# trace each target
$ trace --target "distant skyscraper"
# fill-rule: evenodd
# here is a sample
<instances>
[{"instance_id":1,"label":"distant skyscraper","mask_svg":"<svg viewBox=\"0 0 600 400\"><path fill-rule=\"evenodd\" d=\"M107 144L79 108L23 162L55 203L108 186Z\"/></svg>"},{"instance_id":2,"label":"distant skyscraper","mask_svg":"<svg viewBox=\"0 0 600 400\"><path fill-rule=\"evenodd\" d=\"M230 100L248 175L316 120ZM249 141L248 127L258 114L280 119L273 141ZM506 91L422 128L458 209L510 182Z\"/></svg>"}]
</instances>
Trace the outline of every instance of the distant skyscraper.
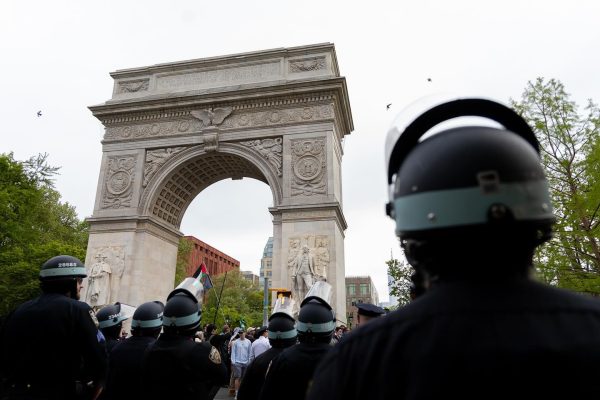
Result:
<instances>
[{"instance_id":1,"label":"distant skyscraper","mask_svg":"<svg viewBox=\"0 0 600 400\"><path fill-rule=\"evenodd\" d=\"M396 296L392 296L391 294L392 286L394 282L393 279L389 273L387 275L388 286L389 300L388 305L390 306L394 306L398 304L398 299Z\"/></svg>"},{"instance_id":2,"label":"distant skyscraper","mask_svg":"<svg viewBox=\"0 0 600 400\"><path fill-rule=\"evenodd\" d=\"M260 273L260 287L262 288L264 284L264 278L267 277L268 279L268 287L272 287L272 269L273 247L273 237L269 237L263 251L263 255L261 260Z\"/></svg>"}]
</instances>

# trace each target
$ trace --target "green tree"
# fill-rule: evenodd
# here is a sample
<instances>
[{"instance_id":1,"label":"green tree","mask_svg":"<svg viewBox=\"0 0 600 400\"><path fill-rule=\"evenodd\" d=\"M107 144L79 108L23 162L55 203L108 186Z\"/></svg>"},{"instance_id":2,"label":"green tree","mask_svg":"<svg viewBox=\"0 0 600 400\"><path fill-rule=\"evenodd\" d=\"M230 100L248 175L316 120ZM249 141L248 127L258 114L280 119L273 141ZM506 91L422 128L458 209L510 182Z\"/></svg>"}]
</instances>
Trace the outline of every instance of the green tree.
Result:
<instances>
[{"instance_id":1,"label":"green tree","mask_svg":"<svg viewBox=\"0 0 600 400\"><path fill-rule=\"evenodd\" d=\"M89 227L78 219L75 209L67 203L61 203L59 194L53 187L53 176L57 175L58 168L47 165L47 154L39 155L22 162L14 159L13 154L0 154L0 271L0 315L4 315L24 301L39 295L38 275L41 264L48 259L58 254L69 254L81 259L85 258Z\"/></svg>"},{"instance_id":2,"label":"green tree","mask_svg":"<svg viewBox=\"0 0 600 400\"><path fill-rule=\"evenodd\" d=\"M189 256L191 252L193 246L192 242L184 237L179 239L176 267L176 272L175 276L174 287L180 284L188 275L187 269L189 261Z\"/></svg>"},{"instance_id":3,"label":"green tree","mask_svg":"<svg viewBox=\"0 0 600 400\"><path fill-rule=\"evenodd\" d=\"M202 323L204 324L216 322L217 326L221 326L225 323L236 326L243 320L246 324L246 327L251 326L256 327L262 325L263 303L263 292L259 290L257 286L244 278L239 271L235 270L215 277L211 277L214 286L205 293L205 302L203 306L203 312ZM217 297L220 296L221 301L217 312ZM222 286L225 279L225 287Z\"/></svg>"},{"instance_id":4,"label":"green tree","mask_svg":"<svg viewBox=\"0 0 600 400\"><path fill-rule=\"evenodd\" d=\"M410 266L406 260L401 260L394 258L392 253L390 260L385 262L388 268L388 273L392 280L390 288L390 295L398 298L398 306L402 306L407 304L411 301L410 296L411 276L414 272L414 269Z\"/></svg>"},{"instance_id":5,"label":"green tree","mask_svg":"<svg viewBox=\"0 0 600 400\"><path fill-rule=\"evenodd\" d=\"M600 212L600 110L590 99L581 113L576 103L571 100L562 83L554 79L546 80L540 77L534 82L528 82L520 101L512 101L512 105L533 127L541 145L541 157L548 179L554 209L557 219L554 238L546 245L541 247L536 254L536 268L541 279L557 286L600 296L600 241L599 234Z\"/></svg>"}]
</instances>

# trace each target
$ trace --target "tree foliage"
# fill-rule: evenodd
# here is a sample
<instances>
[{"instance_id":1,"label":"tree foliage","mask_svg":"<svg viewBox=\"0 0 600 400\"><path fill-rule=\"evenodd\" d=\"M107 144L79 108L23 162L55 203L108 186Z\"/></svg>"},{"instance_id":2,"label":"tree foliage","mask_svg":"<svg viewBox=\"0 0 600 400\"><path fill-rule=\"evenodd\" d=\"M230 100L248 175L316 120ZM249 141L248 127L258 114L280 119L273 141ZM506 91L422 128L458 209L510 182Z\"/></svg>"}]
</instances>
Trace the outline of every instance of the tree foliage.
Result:
<instances>
[{"instance_id":1,"label":"tree foliage","mask_svg":"<svg viewBox=\"0 0 600 400\"><path fill-rule=\"evenodd\" d=\"M395 296L398 300L398 306L403 306L407 304L411 301L410 295L411 277L415 270L410 266L406 260L400 260L393 257L393 254L390 259L385 262L388 267L388 273L392 280L389 290L390 290L390 296Z\"/></svg>"},{"instance_id":2,"label":"tree foliage","mask_svg":"<svg viewBox=\"0 0 600 400\"><path fill-rule=\"evenodd\" d=\"M541 156L550 187L551 196L557 221L555 228L555 237L546 245L541 247L536 255L536 268L541 279L557 286L600 296L600 134L600 109L590 99L581 113L559 80L538 78L535 82L529 82L520 101L512 101L512 105L533 127L541 145Z\"/></svg>"},{"instance_id":3,"label":"tree foliage","mask_svg":"<svg viewBox=\"0 0 600 400\"><path fill-rule=\"evenodd\" d=\"M88 235L87 224L79 220L74 207L66 203L62 203L60 194L53 187L53 177L58 173L58 168L47 165L47 154L38 155L25 161L18 161L10 154L0 154L0 271L0 315L4 315L22 302L39 294L38 274L41 264L48 259L59 254L69 254L81 259L85 258Z\"/></svg>"},{"instance_id":4,"label":"tree foliage","mask_svg":"<svg viewBox=\"0 0 600 400\"><path fill-rule=\"evenodd\" d=\"M221 326L225 323L235 326L239 326L242 319L245 323L246 327L252 326L253 327L261 326L263 317L263 292L259 290L257 286L246 280L238 270L234 270L216 277L212 277L213 287L205 293L205 302L203 306L203 313L202 320L203 324L212 323L216 321L217 326ZM221 300L218 311L217 310L217 299L219 295ZM225 280L225 287L222 286ZM223 290L221 294L221 287Z\"/></svg>"}]
</instances>

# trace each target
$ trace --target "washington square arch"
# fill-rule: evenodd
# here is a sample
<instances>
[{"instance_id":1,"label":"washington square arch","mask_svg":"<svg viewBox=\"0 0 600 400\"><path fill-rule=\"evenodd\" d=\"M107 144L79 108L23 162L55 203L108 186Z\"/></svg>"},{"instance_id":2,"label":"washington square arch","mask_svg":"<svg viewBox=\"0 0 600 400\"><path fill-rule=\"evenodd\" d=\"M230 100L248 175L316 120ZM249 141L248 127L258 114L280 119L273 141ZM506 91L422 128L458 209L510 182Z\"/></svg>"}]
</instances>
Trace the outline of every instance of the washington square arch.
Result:
<instances>
[{"instance_id":1,"label":"washington square arch","mask_svg":"<svg viewBox=\"0 0 600 400\"><path fill-rule=\"evenodd\" d=\"M334 44L319 44L162 64L113 72L114 86L112 98L104 103L89 108L105 129L102 145L103 153L93 215L89 218L90 232L86 262L89 276L85 298L93 307L118 301L136 306L148 300L164 299L173 288L178 243L183 234L179 229L186 209L197 195L212 184L225 179L254 178L267 184L272 191L273 205L270 209L273 223L273 287L302 288L297 272L300 267L310 267L313 280L326 279L334 288L333 306L339 316L345 316L344 232L347 226L342 209L341 165L343 138L354 129L345 78L340 76Z\"/></svg>"}]
</instances>

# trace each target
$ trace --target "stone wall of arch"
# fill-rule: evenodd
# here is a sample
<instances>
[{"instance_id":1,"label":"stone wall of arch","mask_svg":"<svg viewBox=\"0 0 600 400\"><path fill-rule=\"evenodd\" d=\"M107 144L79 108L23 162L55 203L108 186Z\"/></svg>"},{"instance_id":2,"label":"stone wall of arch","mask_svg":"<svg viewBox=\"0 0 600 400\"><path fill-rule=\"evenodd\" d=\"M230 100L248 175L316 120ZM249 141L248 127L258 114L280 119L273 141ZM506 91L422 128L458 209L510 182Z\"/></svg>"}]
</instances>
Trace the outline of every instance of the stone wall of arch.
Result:
<instances>
[{"instance_id":1,"label":"stone wall of arch","mask_svg":"<svg viewBox=\"0 0 600 400\"><path fill-rule=\"evenodd\" d=\"M222 179L254 178L264 182L272 189L273 205L269 210L273 217L273 284L279 287L291 287L293 279L289 261L294 253L296 243L306 246L318 262L319 277L333 283L335 294L334 307L341 316L345 316L345 300L343 238L346 225L342 209L341 175L342 139L353 129L345 79L340 77L333 45L323 44L166 64L112 72L115 83L113 98L102 104L89 108L104 126L103 155L93 216L89 218L90 234L86 264L91 271L95 261L110 249L118 249L118 261L110 278L111 293L105 298L134 305L150 300L164 300L173 287L174 269L181 222L189 203L205 188Z\"/></svg>"}]
</instances>

